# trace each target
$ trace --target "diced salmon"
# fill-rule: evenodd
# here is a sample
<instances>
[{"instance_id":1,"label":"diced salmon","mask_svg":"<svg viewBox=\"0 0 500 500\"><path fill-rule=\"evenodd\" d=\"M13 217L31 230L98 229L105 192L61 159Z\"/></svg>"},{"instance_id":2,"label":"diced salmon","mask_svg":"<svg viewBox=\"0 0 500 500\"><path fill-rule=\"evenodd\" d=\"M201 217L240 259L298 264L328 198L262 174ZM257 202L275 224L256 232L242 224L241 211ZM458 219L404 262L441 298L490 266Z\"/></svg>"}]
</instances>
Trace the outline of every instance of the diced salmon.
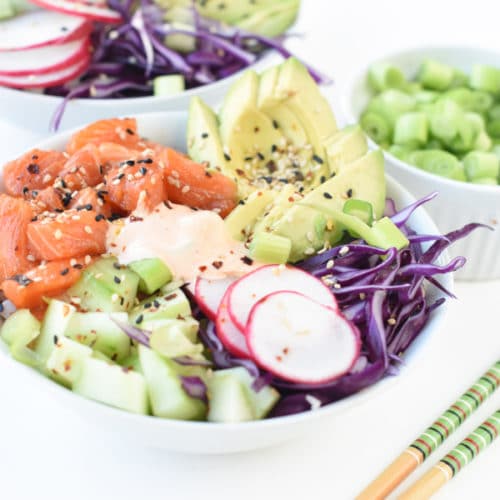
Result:
<instances>
[{"instance_id":1,"label":"diced salmon","mask_svg":"<svg viewBox=\"0 0 500 500\"><path fill-rule=\"evenodd\" d=\"M72 155L80 149L89 144L94 144L98 145L104 142L113 142L131 148L135 148L140 140L140 138L137 133L137 125L136 120L131 118L119 119L108 119L97 121L75 133L70 139L66 148L68 153Z\"/></svg>"},{"instance_id":2,"label":"diced salmon","mask_svg":"<svg viewBox=\"0 0 500 500\"><path fill-rule=\"evenodd\" d=\"M96 188L88 187L79 191L70 203L69 207L78 210L93 210L98 214L102 214L107 218L111 216L112 212L112 207L108 199L106 192L96 190Z\"/></svg>"},{"instance_id":3,"label":"diced salmon","mask_svg":"<svg viewBox=\"0 0 500 500\"><path fill-rule=\"evenodd\" d=\"M31 196L32 190L41 190L53 184L56 177L58 176L67 160L66 156L62 152L56 151L46 151L37 149L33 149L16 159L5 164L3 172L4 185L7 193L16 196Z\"/></svg>"},{"instance_id":4,"label":"diced salmon","mask_svg":"<svg viewBox=\"0 0 500 500\"><path fill-rule=\"evenodd\" d=\"M44 309L44 297L56 297L62 294L78 280L81 273L81 269L90 263L91 259L79 258L77 259L68 259L58 260L39 265L27 271L21 276L17 276L16 279L8 279L2 282L0 286L6 298L13 302L17 308Z\"/></svg>"},{"instance_id":5,"label":"diced salmon","mask_svg":"<svg viewBox=\"0 0 500 500\"><path fill-rule=\"evenodd\" d=\"M156 164L152 158L144 158L146 159L130 160L128 164L123 164L110 170L106 176L106 189L109 194L109 199L111 203L121 210L126 212L130 212L136 209L138 205L147 209L151 210L160 203L167 199L163 174L163 170Z\"/></svg>"},{"instance_id":6,"label":"diced salmon","mask_svg":"<svg viewBox=\"0 0 500 500\"><path fill-rule=\"evenodd\" d=\"M140 154L140 150L127 147L120 144L109 142L105 142L98 145L98 151L102 166L105 172L111 168L118 165L123 162L128 160L137 158Z\"/></svg>"},{"instance_id":7,"label":"diced salmon","mask_svg":"<svg viewBox=\"0 0 500 500\"><path fill-rule=\"evenodd\" d=\"M46 211L62 211L64 207L62 201L60 192L56 189L51 186L37 192L36 196L33 196L33 205L35 208L35 212L40 213Z\"/></svg>"},{"instance_id":8,"label":"diced salmon","mask_svg":"<svg viewBox=\"0 0 500 500\"><path fill-rule=\"evenodd\" d=\"M208 170L203 166L193 161L186 156L170 148L164 148L159 155L159 161L164 167L164 175L167 194L170 201L196 208L217 211L223 217L230 213L236 205L238 200L237 193L237 185L233 180L218 172Z\"/></svg>"},{"instance_id":9,"label":"diced salmon","mask_svg":"<svg viewBox=\"0 0 500 500\"><path fill-rule=\"evenodd\" d=\"M105 252L106 235L108 223L103 216L92 210L69 210L63 213L43 215L36 220L28 224L27 229L28 242L30 251L37 259L48 261L88 255L99 255Z\"/></svg>"},{"instance_id":10,"label":"diced salmon","mask_svg":"<svg viewBox=\"0 0 500 500\"><path fill-rule=\"evenodd\" d=\"M85 146L72 154L65 164L60 176L63 182L61 187L70 189L72 191L99 184L103 179L103 168L101 165L101 160L98 148L92 143Z\"/></svg>"},{"instance_id":11,"label":"diced salmon","mask_svg":"<svg viewBox=\"0 0 500 500\"><path fill-rule=\"evenodd\" d=\"M30 223L34 213L29 203L20 198L14 198L5 194L0 194L0 281L25 271L34 264L28 258L28 247L27 228Z\"/></svg>"}]
</instances>

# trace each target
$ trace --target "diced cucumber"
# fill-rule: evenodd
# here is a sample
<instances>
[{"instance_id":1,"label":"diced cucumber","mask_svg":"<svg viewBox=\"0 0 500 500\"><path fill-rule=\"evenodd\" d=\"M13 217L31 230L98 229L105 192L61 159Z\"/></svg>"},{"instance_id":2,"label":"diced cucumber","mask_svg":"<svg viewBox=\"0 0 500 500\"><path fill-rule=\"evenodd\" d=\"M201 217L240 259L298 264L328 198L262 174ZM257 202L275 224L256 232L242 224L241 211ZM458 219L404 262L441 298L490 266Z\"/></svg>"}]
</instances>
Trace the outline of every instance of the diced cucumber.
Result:
<instances>
[{"instance_id":1,"label":"diced cucumber","mask_svg":"<svg viewBox=\"0 0 500 500\"><path fill-rule=\"evenodd\" d=\"M190 397L184 390L180 379L176 369L176 362L165 359L152 350L139 344L139 356L142 368L147 384L153 415L160 417L187 420L197 420L204 419L206 412L206 406L201 400Z\"/></svg>"},{"instance_id":2,"label":"diced cucumber","mask_svg":"<svg viewBox=\"0 0 500 500\"><path fill-rule=\"evenodd\" d=\"M158 97L169 96L183 92L185 88L185 83L183 75L163 75L153 79L153 83L154 95Z\"/></svg>"},{"instance_id":3,"label":"diced cucumber","mask_svg":"<svg viewBox=\"0 0 500 500\"><path fill-rule=\"evenodd\" d=\"M144 414L148 414L148 397L146 383L144 376L138 372L124 370L121 366L110 364L104 361L93 358L87 358L82 361L79 375L73 383L73 391L78 394L93 400L118 408L134 413Z\"/></svg>"},{"instance_id":4,"label":"diced cucumber","mask_svg":"<svg viewBox=\"0 0 500 500\"><path fill-rule=\"evenodd\" d=\"M40 323L31 313L28 309L19 309L10 316L7 319L1 327L0 334L4 341L10 346L14 344L26 346L40 334Z\"/></svg>"},{"instance_id":5,"label":"diced cucumber","mask_svg":"<svg viewBox=\"0 0 500 500\"><path fill-rule=\"evenodd\" d=\"M129 355L125 359L121 360L119 364L123 367L127 369L135 371L139 373L143 373L138 354L138 350L136 346L132 346Z\"/></svg>"},{"instance_id":6,"label":"diced cucumber","mask_svg":"<svg viewBox=\"0 0 500 500\"><path fill-rule=\"evenodd\" d=\"M198 340L199 322L190 316L188 316L181 319L162 319L144 320L140 325L143 330L151 331L163 327L167 327L175 326L175 328L180 330L192 343L196 343Z\"/></svg>"},{"instance_id":7,"label":"diced cucumber","mask_svg":"<svg viewBox=\"0 0 500 500\"><path fill-rule=\"evenodd\" d=\"M147 259L143 259L131 263L127 266L139 276L139 290L144 293L148 294L152 294L171 281L173 276L167 265L160 258L151 258Z\"/></svg>"},{"instance_id":8,"label":"diced cucumber","mask_svg":"<svg viewBox=\"0 0 500 500\"><path fill-rule=\"evenodd\" d=\"M150 345L153 350L164 357L172 357L198 355L202 353L204 349L203 345L199 343L195 343L189 339L180 320L172 320L170 324L165 325L154 328L150 337Z\"/></svg>"},{"instance_id":9,"label":"diced cucumber","mask_svg":"<svg viewBox=\"0 0 500 500\"><path fill-rule=\"evenodd\" d=\"M83 359L88 358L92 356L92 349L66 337L62 336L54 343L54 347L47 361L46 366L49 375L57 381L70 388L80 373L81 365Z\"/></svg>"},{"instance_id":10,"label":"diced cucumber","mask_svg":"<svg viewBox=\"0 0 500 500\"><path fill-rule=\"evenodd\" d=\"M227 370L222 370L214 373L208 384L209 408L207 420L212 422L231 423L255 420L255 416L250 399L248 397L246 388L239 378L223 373Z\"/></svg>"},{"instance_id":11,"label":"diced cucumber","mask_svg":"<svg viewBox=\"0 0 500 500\"><path fill-rule=\"evenodd\" d=\"M130 323L140 326L143 321L144 322L160 319L179 319L191 316L191 310L189 301L182 290L178 289L168 294L157 294L144 300L129 313Z\"/></svg>"},{"instance_id":12,"label":"diced cucumber","mask_svg":"<svg viewBox=\"0 0 500 500\"><path fill-rule=\"evenodd\" d=\"M70 297L79 299L79 304L82 309L88 311L115 312L128 311L134 306L138 288L139 278L134 272L123 266L120 266L115 258L105 258L100 259L83 271L82 276L74 286L69 289L67 293Z\"/></svg>"},{"instance_id":13,"label":"diced cucumber","mask_svg":"<svg viewBox=\"0 0 500 500\"><path fill-rule=\"evenodd\" d=\"M243 388L245 395L245 400L249 402L252 411L253 419L261 419L266 416L280 398L279 393L273 388L269 386L265 386L257 392L252 387L254 379L244 367L237 367L213 372L208 384L210 408L209 415L209 419L214 418L222 419L212 421L232 421L242 402L235 387L235 382L238 382ZM233 396L238 397L233 401L227 401L228 407L223 404L227 397L218 393L223 390L227 386L234 392ZM245 406L240 407L244 410L242 416L246 411ZM231 379L230 383L227 379Z\"/></svg>"},{"instance_id":14,"label":"diced cucumber","mask_svg":"<svg viewBox=\"0 0 500 500\"><path fill-rule=\"evenodd\" d=\"M283 264L286 263L290 255L292 244L291 240L289 238L265 232L261 232L254 235L249 248L250 258L267 263Z\"/></svg>"},{"instance_id":15,"label":"diced cucumber","mask_svg":"<svg viewBox=\"0 0 500 500\"><path fill-rule=\"evenodd\" d=\"M65 331L66 336L80 343L91 347L96 350L101 352L111 359L118 362L130 354L130 342L129 338L113 320L124 323L128 323L128 316L126 312L109 314L100 312L82 313L77 312L72 317Z\"/></svg>"},{"instance_id":16,"label":"diced cucumber","mask_svg":"<svg viewBox=\"0 0 500 500\"><path fill-rule=\"evenodd\" d=\"M63 336L72 317L76 310L73 306L60 300L52 299L50 302L42 322L40 334L37 340L35 350L44 366L54 347L55 341Z\"/></svg>"}]
</instances>

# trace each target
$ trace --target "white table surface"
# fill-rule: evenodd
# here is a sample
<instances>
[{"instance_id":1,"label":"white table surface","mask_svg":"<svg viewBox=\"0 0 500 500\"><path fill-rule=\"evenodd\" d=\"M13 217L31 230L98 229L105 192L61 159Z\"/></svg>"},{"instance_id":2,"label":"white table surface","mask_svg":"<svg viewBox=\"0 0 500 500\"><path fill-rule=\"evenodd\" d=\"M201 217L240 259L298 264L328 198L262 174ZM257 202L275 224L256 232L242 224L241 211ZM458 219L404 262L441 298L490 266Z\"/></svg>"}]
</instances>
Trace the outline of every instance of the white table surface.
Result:
<instances>
[{"instance_id":1,"label":"white table surface","mask_svg":"<svg viewBox=\"0 0 500 500\"><path fill-rule=\"evenodd\" d=\"M104 436L69 411L41 394L34 393L25 382L14 379L5 366L0 365L0 498L7 500L48 499L52 500L137 499L239 499L350 499L405 447L451 402L500 355L500 332L498 326L500 285L499 281L484 283L457 283L458 301L453 301L446 321L424 366L401 379L394 389L346 414L332 420L329 426L304 438L276 448L239 455L207 457L182 455L129 446L125 436ZM385 52L412 45L461 43L494 48L499 46L498 9L493 1L464 2L419 0L419 2L350 0L343 2L328 0L303 0L304 8L297 31L309 32L308 37L293 42L300 54L318 63L340 83L360 63ZM440 499L499 498L500 482L500 444L496 442L435 496ZM33 144L34 135L15 129L0 121L0 160L7 159ZM427 464L427 468L500 405L500 392L490 400Z\"/></svg>"}]
</instances>

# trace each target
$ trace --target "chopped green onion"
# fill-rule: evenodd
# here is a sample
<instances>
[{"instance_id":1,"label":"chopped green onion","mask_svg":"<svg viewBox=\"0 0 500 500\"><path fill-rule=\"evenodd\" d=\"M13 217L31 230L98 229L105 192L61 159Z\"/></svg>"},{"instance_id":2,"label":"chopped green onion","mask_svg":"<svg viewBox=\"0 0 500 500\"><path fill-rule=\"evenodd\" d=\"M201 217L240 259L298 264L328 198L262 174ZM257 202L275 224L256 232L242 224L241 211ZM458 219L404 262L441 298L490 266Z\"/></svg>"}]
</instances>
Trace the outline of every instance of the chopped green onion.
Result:
<instances>
[{"instance_id":1,"label":"chopped green onion","mask_svg":"<svg viewBox=\"0 0 500 500\"><path fill-rule=\"evenodd\" d=\"M384 117L392 127L393 127L398 117L407 112L415 110L416 106L416 101L414 97L396 89L390 89L383 92L370 101L366 111L374 112Z\"/></svg>"},{"instance_id":2,"label":"chopped green onion","mask_svg":"<svg viewBox=\"0 0 500 500\"><path fill-rule=\"evenodd\" d=\"M472 110L473 96L473 91L467 88L462 87L458 87L449 90L442 94L442 99L449 99L453 101L457 104L462 108L466 110Z\"/></svg>"},{"instance_id":3,"label":"chopped green onion","mask_svg":"<svg viewBox=\"0 0 500 500\"><path fill-rule=\"evenodd\" d=\"M433 108L430 115L430 129L432 134L437 138L446 142L452 140L457 135L459 122L460 123L463 119L464 114L462 110L454 101L448 100L443 100L436 103Z\"/></svg>"},{"instance_id":4,"label":"chopped green onion","mask_svg":"<svg viewBox=\"0 0 500 500\"><path fill-rule=\"evenodd\" d=\"M472 88L489 92L496 94L500 92L500 69L491 66L480 64L475 64L472 69L469 82Z\"/></svg>"},{"instance_id":5,"label":"chopped green onion","mask_svg":"<svg viewBox=\"0 0 500 500\"><path fill-rule=\"evenodd\" d=\"M491 149L493 142L489 135L483 130L484 131L480 131L478 135L472 148L473 150L484 151L488 151Z\"/></svg>"},{"instance_id":6,"label":"chopped green onion","mask_svg":"<svg viewBox=\"0 0 500 500\"><path fill-rule=\"evenodd\" d=\"M439 176L461 181L465 181L466 178L463 166L455 156L447 152L439 150L421 150L412 152L408 156L408 162L428 172Z\"/></svg>"},{"instance_id":7,"label":"chopped green onion","mask_svg":"<svg viewBox=\"0 0 500 500\"><path fill-rule=\"evenodd\" d=\"M454 72L452 81L451 83L451 87L462 87L468 83L468 77L465 73L458 69L454 68Z\"/></svg>"},{"instance_id":8,"label":"chopped green onion","mask_svg":"<svg viewBox=\"0 0 500 500\"><path fill-rule=\"evenodd\" d=\"M477 90L478 91L473 91L471 96L472 100L471 105L471 110L479 113L485 113L492 105L494 101L493 97L488 93L483 91Z\"/></svg>"},{"instance_id":9,"label":"chopped green onion","mask_svg":"<svg viewBox=\"0 0 500 500\"><path fill-rule=\"evenodd\" d=\"M447 145L454 153L465 153L473 148L475 140L482 129L477 123L476 119L473 117L467 117L465 113L461 119L457 124L457 132L454 138L448 141L447 140Z\"/></svg>"},{"instance_id":10,"label":"chopped green onion","mask_svg":"<svg viewBox=\"0 0 500 500\"><path fill-rule=\"evenodd\" d=\"M376 63L371 66L368 73L368 80L373 89L378 92L391 88L400 88L404 86L406 82L406 78L405 77L400 69L388 63L380 62L381 63Z\"/></svg>"},{"instance_id":11,"label":"chopped green onion","mask_svg":"<svg viewBox=\"0 0 500 500\"><path fill-rule=\"evenodd\" d=\"M343 210L344 213L354 216L358 218L366 224L371 226L373 221L373 209L372 204L366 201L358 199L351 198L344 203Z\"/></svg>"},{"instance_id":12,"label":"chopped green onion","mask_svg":"<svg viewBox=\"0 0 500 500\"><path fill-rule=\"evenodd\" d=\"M437 92L429 90L422 90L414 94L417 104L426 104L435 102L439 95Z\"/></svg>"},{"instance_id":13,"label":"chopped green onion","mask_svg":"<svg viewBox=\"0 0 500 500\"><path fill-rule=\"evenodd\" d=\"M439 149L443 149L443 144L437 139L432 139L425 145L425 149L430 150L434 149L438 150Z\"/></svg>"},{"instance_id":14,"label":"chopped green onion","mask_svg":"<svg viewBox=\"0 0 500 500\"><path fill-rule=\"evenodd\" d=\"M473 151L469 153L463 158L463 162L467 178L471 181L477 179L488 177L497 179L499 176L500 163L498 158L495 153Z\"/></svg>"},{"instance_id":15,"label":"chopped green onion","mask_svg":"<svg viewBox=\"0 0 500 500\"><path fill-rule=\"evenodd\" d=\"M370 111L363 114L360 121L362 127L365 131L375 142L380 143L390 139L392 132L391 127L387 120L383 116L378 114Z\"/></svg>"},{"instance_id":16,"label":"chopped green onion","mask_svg":"<svg viewBox=\"0 0 500 500\"><path fill-rule=\"evenodd\" d=\"M424 112L412 112L401 115L397 120L394 132L394 143L401 145L415 145L416 147L421 146L427 142L428 136L428 121Z\"/></svg>"},{"instance_id":17,"label":"chopped green onion","mask_svg":"<svg viewBox=\"0 0 500 500\"><path fill-rule=\"evenodd\" d=\"M408 246L409 242L405 235L401 231L388 217L383 217L383 218L375 222L371 228L372 232L370 244L383 248L389 248L394 247L398 249L401 249Z\"/></svg>"},{"instance_id":18,"label":"chopped green onion","mask_svg":"<svg viewBox=\"0 0 500 500\"><path fill-rule=\"evenodd\" d=\"M450 87L452 83L455 74L455 70L449 66L434 60L428 59L422 63L419 72L419 80L425 88L437 90L444 90Z\"/></svg>"},{"instance_id":19,"label":"chopped green onion","mask_svg":"<svg viewBox=\"0 0 500 500\"><path fill-rule=\"evenodd\" d=\"M291 240L285 237L264 232L260 232L254 236L250 244L250 258L263 262L279 264L283 264L287 262L291 251Z\"/></svg>"}]
</instances>

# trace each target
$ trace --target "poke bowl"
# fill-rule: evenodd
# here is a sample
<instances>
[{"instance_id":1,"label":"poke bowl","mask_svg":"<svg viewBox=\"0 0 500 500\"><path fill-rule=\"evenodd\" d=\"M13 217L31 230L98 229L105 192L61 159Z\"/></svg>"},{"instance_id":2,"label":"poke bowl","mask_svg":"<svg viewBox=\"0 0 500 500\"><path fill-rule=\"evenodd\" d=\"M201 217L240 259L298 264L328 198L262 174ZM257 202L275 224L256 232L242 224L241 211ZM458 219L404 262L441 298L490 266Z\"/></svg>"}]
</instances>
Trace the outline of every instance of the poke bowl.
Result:
<instances>
[{"instance_id":1,"label":"poke bowl","mask_svg":"<svg viewBox=\"0 0 500 500\"><path fill-rule=\"evenodd\" d=\"M477 227L474 223L443 237L421 205L433 196L417 201L395 181L385 176L382 153L370 151L358 127L338 131L333 114L308 71L292 58L270 73L247 72L229 91L219 114L220 130L215 112L196 98L189 112L163 112L99 121L79 130L59 133L3 167L0 212L13 236L2 241L2 317L0 356L33 387L45 391L102 429L111 430L141 444L192 453L232 453L275 445L301 435L368 400L422 366L445 315L447 298L453 297L453 272L465 263L461 257L449 261L447 246ZM292 141L283 116L302 116L293 129L296 134L304 122L330 131L328 153ZM240 98L255 84L268 88L274 74L276 87L293 85L294 92L271 92L272 102L278 96L291 107L254 109ZM301 107L297 93L317 105Z\"/></svg>"},{"instance_id":2,"label":"poke bowl","mask_svg":"<svg viewBox=\"0 0 500 500\"><path fill-rule=\"evenodd\" d=\"M295 20L300 4L299 0L286 0L277 5L250 6L244 19L231 14L234 6L226 9L227 14L214 12L211 6L200 5L196 8L186 1L166 2L95 2L92 6L83 2L50 1L19 2L25 9L11 19L0 20L0 103L4 116L18 126L43 134L56 129L67 129L101 118L148 112L186 109L192 95L198 95L211 104L216 104L230 84L246 68L264 69L289 54L283 43L283 35ZM268 16L269 22L255 25L255 16ZM19 109L29 109L31 113L20 113Z\"/></svg>"},{"instance_id":3,"label":"poke bowl","mask_svg":"<svg viewBox=\"0 0 500 500\"><path fill-rule=\"evenodd\" d=\"M493 230L477 232L470 239L460 241L451 250L451 255L464 255L468 260L468 265L457 272L457 278L467 280L485 280L500 278L500 263L497 257L500 247L500 235L498 231L500 188L493 182L484 185L481 180L469 182L444 177L424 168L418 168L409 162L394 149L384 149L387 171L406 187L418 198L431 191L438 191L440 195L429 204L427 209L441 231L448 231L452 227L473 219L490 226ZM498 63L499 53L490 50L470 47L422 47L389 54L357 71L346 84L344 90L344 109L348 120L354 122L359 120L375 94L368 80L369 68L378 63L388 64L399 69L408 80L416 77L424 61L429 60L436 61L469 76L474 66L495 67ZM491 153L496 149L494 136L493 145L488 147ZM371 147L379 147L374 140L369 139ZM488 120L487 112L480 114ZM464 162L465 155L459 156Z\"/></svg>"}]
</instances>

